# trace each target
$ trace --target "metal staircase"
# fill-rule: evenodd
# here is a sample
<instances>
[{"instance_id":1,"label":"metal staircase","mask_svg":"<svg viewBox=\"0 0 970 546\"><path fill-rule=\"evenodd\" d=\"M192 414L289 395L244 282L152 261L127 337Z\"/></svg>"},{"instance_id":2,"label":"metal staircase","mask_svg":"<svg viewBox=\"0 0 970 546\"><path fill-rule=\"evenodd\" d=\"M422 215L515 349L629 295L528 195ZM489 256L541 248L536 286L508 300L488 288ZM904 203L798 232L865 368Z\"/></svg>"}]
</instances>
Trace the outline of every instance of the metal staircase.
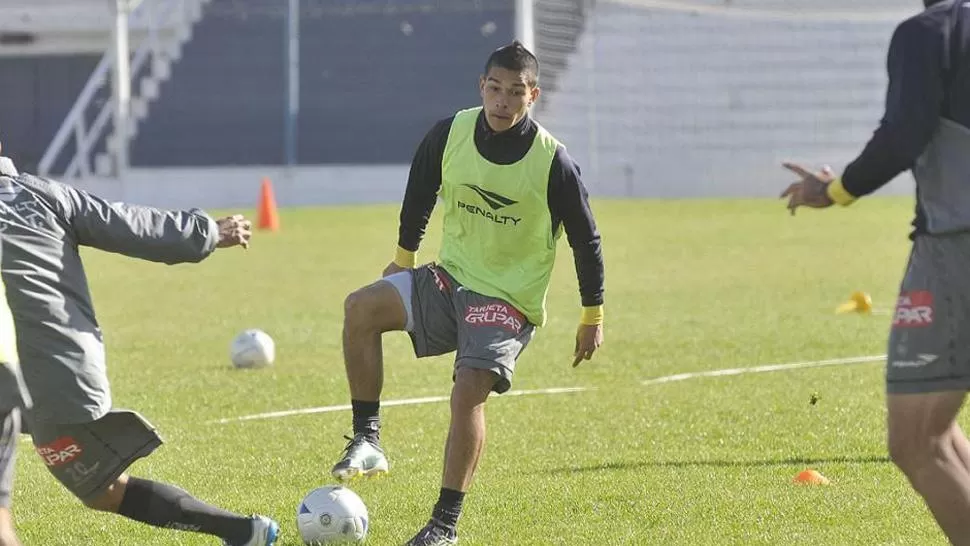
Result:
<instances>
[{"instance_id":1,"label":"metal staircase","mask_svg":"<svg viewBox=\"0 0 970 546\"><path fill-rule=\"evenodd\" d=\"M535 46L536 54L540 61L541 80L540 85L547 94L544 99L539 101L537 114L541 114L550 104L559 85L560 75L568 69L571 55L576 51L579 40L586 27L590 12L595 4L595 0L535 0L534 9Z\"/></svg>"},{"instance_id":2,"label":"metal staircase","mask_svg":"<svg viewBox=\"0 0 970 546\"><path fill-rule=\"evenodd\" d=\"M114 49L110 47L95 68L44 154L39 164L38 173L46 177L60 173L63 179L83 178L93 175L106 176L112 173L123 145L118 135L113 99L111 76L116 60ZM210 0L141 0L131 6L129 15L130 39L130 69L131 87L130 110L126 132L129 140L136 136L140 122L148 116L150 103L158 98L161 84L171 76L171 66L180 58L183 45L191 38L193 26L201 19L204 5Z\"/></svg>"}]
</instances>

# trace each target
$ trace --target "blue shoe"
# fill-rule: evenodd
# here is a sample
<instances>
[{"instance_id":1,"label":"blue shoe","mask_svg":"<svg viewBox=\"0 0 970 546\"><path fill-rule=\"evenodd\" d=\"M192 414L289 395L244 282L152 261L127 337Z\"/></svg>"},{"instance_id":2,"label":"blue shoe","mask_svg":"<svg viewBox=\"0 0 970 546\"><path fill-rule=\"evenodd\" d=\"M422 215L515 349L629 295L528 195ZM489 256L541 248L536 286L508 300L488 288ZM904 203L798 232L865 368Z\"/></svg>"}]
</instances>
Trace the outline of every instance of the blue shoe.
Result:
<instances>
[{"instance_id":1,"label":"blue shoe","mask_svg":"<svg viewBox=\"0 0 970 546\"><path fill-rule=\"evenodd\" d=\"M274 546L279 536L279 527L278 523L271 519L264 516L253 515L252 518L252 535L248 541L239 545L231 545L228 541L224 541L224 546Z\"/></svg>"}]
</instances>

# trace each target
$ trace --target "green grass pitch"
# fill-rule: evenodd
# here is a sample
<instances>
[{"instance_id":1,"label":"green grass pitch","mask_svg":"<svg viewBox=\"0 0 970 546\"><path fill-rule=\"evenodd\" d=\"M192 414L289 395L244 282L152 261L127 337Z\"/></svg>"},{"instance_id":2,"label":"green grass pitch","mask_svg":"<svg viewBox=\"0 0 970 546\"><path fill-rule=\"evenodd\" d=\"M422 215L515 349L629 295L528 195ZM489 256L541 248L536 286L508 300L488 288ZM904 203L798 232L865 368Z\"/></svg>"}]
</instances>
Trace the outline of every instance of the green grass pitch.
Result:
<instances>
[{"instance_id":1,"label":"green grass pitch","mask_svg":"<svg viewBox=\"0 0 970 546\"><path fill-rule=\"evenodd\" d=\"M570 368L579 301L571 256L564 237L548 300L551 318L522 357L512 388L589 387L573 394L491 398L487 446L459 528L462 545L777 544L944 544L926 508L886 458L883 363L875 363L690 380L644 386L641 381L670 374L885 353L888 316L834 315L834 307L855 290L870 291L877 307L891 307L907 255L911 199L871 198L845 209L788 215L781 201L593 201L604 243L607 277L606 343L592 361ZM325 483L351 425L349 411L214 425L222 417L349 403L340 350L342 300L349 291L376 278L394 252L398 206L284 209L280 233L257 233L250 251L221 250L203 264L168 267L86 250L87 267L106 342L116 407L137 409L158 427L167 444L131 469L135 475L175 483L202 498L238 512L270 514L283 525L282 546L298 546L294 512L303 494ZM368 505L372 521L370 544L401 544L425 523L437 494L448 415L447 403L385 408L383 437L392 465L390 476L352 485ZM50 477L27 443L22 441L15 495L17 525L26 545L216 545L214 538L146 527L86 510ZM448 394L451 380L451 359L414 360L405 334L385 335L385 400ZM277 363L265 370L232 370L227 347L234 334L250 326L264 329L277 340ZM829 487L795 486L792 476L810 466L833 480ZM420 257L433 259L440 226L434 218Z\"/></svg>"}]
</instances>

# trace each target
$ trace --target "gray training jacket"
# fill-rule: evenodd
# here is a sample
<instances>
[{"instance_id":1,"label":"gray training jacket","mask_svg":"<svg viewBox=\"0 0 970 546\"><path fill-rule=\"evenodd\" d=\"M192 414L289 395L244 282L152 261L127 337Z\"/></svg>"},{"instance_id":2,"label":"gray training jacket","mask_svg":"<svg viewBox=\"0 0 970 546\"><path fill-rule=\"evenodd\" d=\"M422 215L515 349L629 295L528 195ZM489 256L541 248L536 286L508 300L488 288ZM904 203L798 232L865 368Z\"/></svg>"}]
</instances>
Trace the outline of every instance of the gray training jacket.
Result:
<instances>
[{"instance_id":1,"label":"gray training jacket","mask_svg":"<svg viewBox=\"0 0 970 546\"><path fill-rule=\"evenodd\" d=\"M214 251L219 238L216 221L200 210L168 211L107 201L62 183L28 174L18 174L10 161L0 161L0 233L3 243L1 269L17 332L19 357L23 376L33 401L30 417L35 420L60 424L89 422L100 418L111 409L112 403L107 375L102 334L98 325L79 251L82 245L146 260L171 264L201 261Z\"/></svg>"},{"instance_id":2,"label":"gray training jacket","mask_svg":"<svg viewBox=\"0 0 970 546\"><path fill-rule=\"evenodd\" d=\"M0 297L0 420L13 409L31 406L31 400L27 392L19 367L19 359L17 355L15 331L12 316L7 303L5 289L0 282L0 290L4 290ZM3 162L8 163L7 171L14 168L7 158L0 157L0 171L4 171ZM2 256L2 240L0 240L0 256Z\"/></svg>"}]
</instances>

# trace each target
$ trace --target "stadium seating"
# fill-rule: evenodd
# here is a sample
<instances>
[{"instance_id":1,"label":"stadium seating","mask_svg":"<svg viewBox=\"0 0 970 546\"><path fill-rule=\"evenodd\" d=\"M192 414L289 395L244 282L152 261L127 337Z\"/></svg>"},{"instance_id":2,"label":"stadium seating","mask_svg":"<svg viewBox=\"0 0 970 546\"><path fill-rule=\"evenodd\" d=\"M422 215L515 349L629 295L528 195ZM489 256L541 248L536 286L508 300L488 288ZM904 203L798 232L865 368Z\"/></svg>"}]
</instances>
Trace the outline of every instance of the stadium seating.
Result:
<instances>
[{"instance_id":1,"label":"stadium seating","mask_svg":"<svg viewBox=\"0 0 970 546\"><path fill-rule=\"evenodd\" d=\"M566 142L597 192L618 195L692 196L735 191L739 194L761 193L756 184L762 184L766 195L787 178L778 165L782 159L839 164L860 150L881 117L884 88L886 47L897 20L886 17L850 18L830 13L827 20L815 20L784 9L771 17L743 10L709 14L680 10L648 9L631 0L624 2L599 2L547 108L540 112L540 121ZM793 1L758 2L759 9L790 7ZM815 14L827 14L824 5ZM711 1L696 4L725 5Z\"/></svg>"}]
</instances>

